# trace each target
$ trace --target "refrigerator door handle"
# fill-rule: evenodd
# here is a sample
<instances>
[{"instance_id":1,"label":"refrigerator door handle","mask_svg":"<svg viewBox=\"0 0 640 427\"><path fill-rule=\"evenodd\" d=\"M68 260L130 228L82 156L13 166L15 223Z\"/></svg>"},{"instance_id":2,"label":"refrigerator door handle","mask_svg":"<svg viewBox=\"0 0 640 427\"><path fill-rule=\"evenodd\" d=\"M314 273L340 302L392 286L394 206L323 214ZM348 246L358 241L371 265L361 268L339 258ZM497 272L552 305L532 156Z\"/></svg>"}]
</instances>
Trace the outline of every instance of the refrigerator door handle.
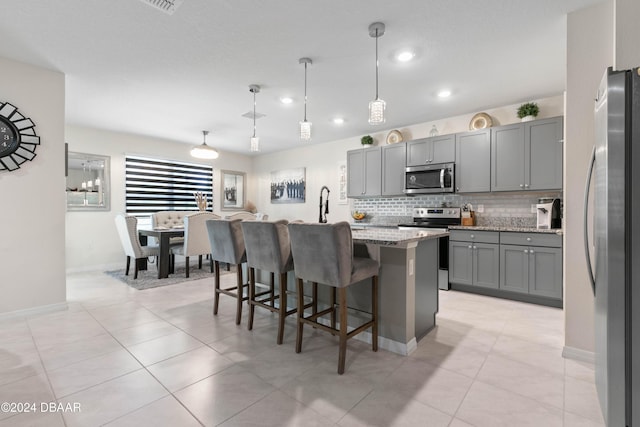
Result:
<instances>
[{"instance_id":1,"label":"refrigerator door handle","mask_svg":"<svg viewBox=\"0 0 640 427\"><path fill-rule=\"evenodd\" d=\"M583 220L584 226L584 244L586 261L591 285L594 295L596 291L595 287L596 287L595 281L589 248L588 218L589 197L592 175L596 158L596 147L594 146L591 156L586 180L584 198L584 210L583 208L584 216Z\"/></svg>"}]
</instances>

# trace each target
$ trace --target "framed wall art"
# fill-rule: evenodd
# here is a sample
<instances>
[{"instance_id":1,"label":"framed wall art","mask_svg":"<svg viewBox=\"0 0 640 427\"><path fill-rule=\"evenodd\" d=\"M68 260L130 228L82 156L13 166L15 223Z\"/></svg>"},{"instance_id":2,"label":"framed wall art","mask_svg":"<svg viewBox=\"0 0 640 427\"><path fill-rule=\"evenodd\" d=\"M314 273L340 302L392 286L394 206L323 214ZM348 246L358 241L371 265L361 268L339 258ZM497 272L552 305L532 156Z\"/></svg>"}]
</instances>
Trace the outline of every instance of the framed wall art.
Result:
<instances>
[{"instance_id":1,"label":"framed wall art","mask_svg":"<svg viewBox=\"0 0 640 427\"><path fill-rule=\"evenodd\" d=\"M305 203L306 187L305 168L297 168L271 172L271 203L277 204L284 203Z\"/></svg>"},{"instance_id":2,"label":"framed wall art","mask_svg":"<svg viewBox=\"0 0 640 427\"><path fill-rule=\"evenodd\" d=\"M245 188L246 174L241 172L222 170L221 173L221 210L241 210L245 208Z\"/></svg>"}]
</instances>

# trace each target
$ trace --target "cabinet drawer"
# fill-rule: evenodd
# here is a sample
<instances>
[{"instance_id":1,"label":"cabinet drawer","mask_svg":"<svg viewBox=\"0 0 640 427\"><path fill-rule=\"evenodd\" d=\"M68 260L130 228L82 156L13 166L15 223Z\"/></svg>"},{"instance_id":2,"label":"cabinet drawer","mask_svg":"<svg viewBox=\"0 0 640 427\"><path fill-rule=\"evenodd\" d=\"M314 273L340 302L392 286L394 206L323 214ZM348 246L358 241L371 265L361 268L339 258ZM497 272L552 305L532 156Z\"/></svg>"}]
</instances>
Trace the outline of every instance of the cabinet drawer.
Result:
<instances>
[{"instance_id":1,"label":"cabinet drawer","mask_svg":"<svg viewBox=\"0 0 640 427\"><path fill-rule=\"evenodd\" d=\"M540 233L505 232L500 232L500 244L521 245L533 246L556 247L562 247L562 236L556 234Z\"/></svg>"},{"instance_id":2,"label":"cabinet drawer","mask_svg":"<svg viewBox=\"0 0 640 427\"><path fill-rule=\"evenodd\" d=\"M450 234L449 239L455 241L464 241L484 243L499 243L499 232L489 231L482 231L460 230L450 230Z\"/></svg>"}]
</instances>

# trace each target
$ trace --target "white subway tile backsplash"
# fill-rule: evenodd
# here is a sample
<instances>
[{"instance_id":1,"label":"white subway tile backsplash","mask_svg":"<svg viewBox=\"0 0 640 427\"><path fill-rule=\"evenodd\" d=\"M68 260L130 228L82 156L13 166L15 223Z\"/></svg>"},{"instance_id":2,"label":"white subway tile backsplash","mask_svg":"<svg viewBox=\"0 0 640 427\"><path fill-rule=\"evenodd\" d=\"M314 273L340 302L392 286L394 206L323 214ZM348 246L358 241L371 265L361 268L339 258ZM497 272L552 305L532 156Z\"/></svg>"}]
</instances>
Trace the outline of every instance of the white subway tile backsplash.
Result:
<instances>
[{"instance_id":1,"label":"white subway tile backsplash","mask_svg":"<svg viewBox=\"0 0 640 427\"><path fill-rule=\"evenodd\" d=\"M379 198L361 199L351 199L352 209L361 210L367 212L367 221L373 223L390 224L406 222L411 219L413 207L430 207L446 205L456 207L469 203L475 207L480 204L484 205L484 213L476 213L476 221L478 225L507 225L511 223L524 224L528 226L535 226L536 214L531 212L531 205L537 203L538 198L545 197L554 197L562 199L562 193L548 192L528 192L526 193L457 194L437 195L424 195L412 197Z\"/></svg>"}]
</instances>

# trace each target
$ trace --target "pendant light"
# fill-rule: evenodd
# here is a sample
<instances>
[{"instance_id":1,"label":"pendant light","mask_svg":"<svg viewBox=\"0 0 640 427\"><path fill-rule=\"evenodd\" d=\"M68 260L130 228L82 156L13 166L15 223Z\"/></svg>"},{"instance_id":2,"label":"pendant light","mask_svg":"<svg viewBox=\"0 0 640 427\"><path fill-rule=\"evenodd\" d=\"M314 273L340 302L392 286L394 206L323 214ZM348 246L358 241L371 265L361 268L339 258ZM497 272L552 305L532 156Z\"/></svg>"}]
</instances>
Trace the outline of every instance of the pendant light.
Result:
<instances>
[{"instance_id":1,"label":"pendant light","mask_svg":"<svg viewBox=\"0 0 640 427\"><path fill-rule=\"evenodd\" d=\"M300 58L299 61L300 64L304 64L305 72L304 97L304 120L300 122L300 139L304 141L309 141L311 138L311 129L312 123L307 120L307 68L308 64L312 64L312 59L304 57L306 58Z\"/></svg>"},{"instance_id":2,"label":"pendant light","mask_svg":"<svg viewBox=\"0 0 640 427\"><path fill-rule=\"evenodd\" d=\"M201 159L215 159L219 157L219 153L215 148L211 147L206 144L206 137L210 131L203 130L203 143L200 145L193 148L190 153L193 157Z\"/></svg>"},{"instance_id":3,"label":"pendant light","mask_svg":"<svg viewBox=\"0 0 640 427\"><path fill-rule=\"evenodd\" d=\"M255 152L259 152L259 139L256 135L256 93L260 93L260 86L253 84L249 86L249 88L251 93L253 93L254 102L253 103L253 135L250 139L250 151Z\"/></svg>"},{"instance_id":4,"label":"pendant light","mask_svg":"<svg viewBox=\"0 0 640 427\"><path fill-rule=\"evenodd\" d=\"M369 103L369 124L374 125L378 125L385 122L384 112L386 107L386 102L378 97L378 68L379 64L378 57L378 38L385 34L385 25L380 22L374 22L369 27L369 36L376 38L376 92L375 99Z\"/></svg>"}]
</instances>

